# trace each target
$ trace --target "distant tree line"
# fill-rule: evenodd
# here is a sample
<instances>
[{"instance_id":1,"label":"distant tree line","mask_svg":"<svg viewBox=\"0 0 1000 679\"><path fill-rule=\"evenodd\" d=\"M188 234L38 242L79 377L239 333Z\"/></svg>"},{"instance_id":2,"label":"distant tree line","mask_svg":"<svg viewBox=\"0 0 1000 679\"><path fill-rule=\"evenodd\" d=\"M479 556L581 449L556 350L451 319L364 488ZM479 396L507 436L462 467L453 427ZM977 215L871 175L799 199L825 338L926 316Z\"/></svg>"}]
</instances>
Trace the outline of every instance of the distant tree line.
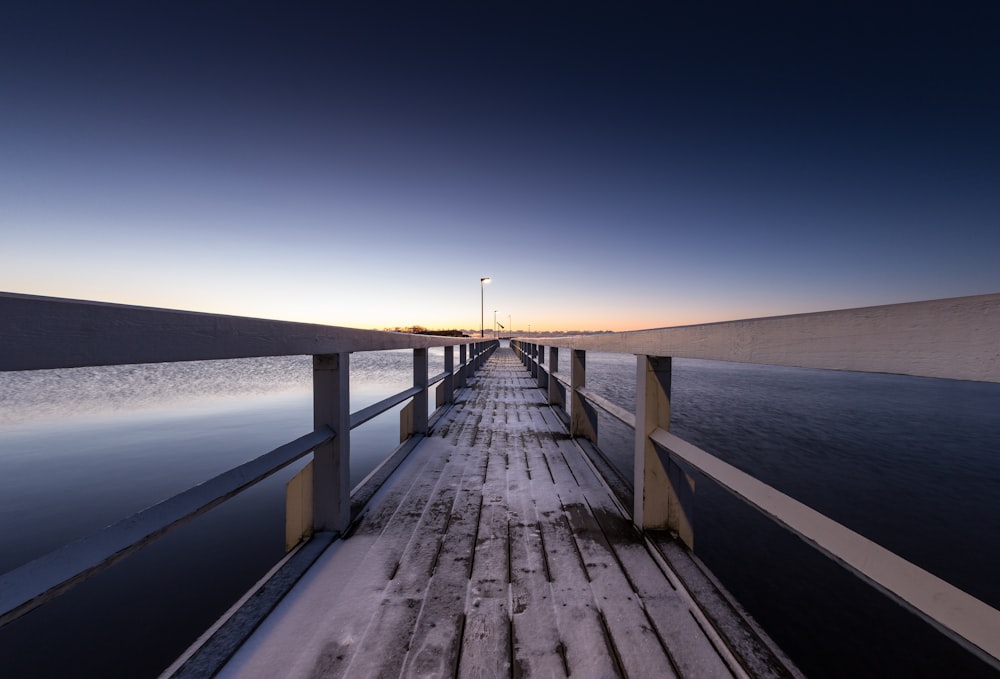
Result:
<instances>
[{"instance_id":1,"label":"distant tree line","mask_svg":"<svg viewBox=\"0 0 1000 679\"><path fill-rule=\"evenodd\" d=\"M424 335L428 335L454 337L466 337L470 336L459 330L455 329L439 330L430 330L422 326L415 325L406 327L383 328L385 331Z\"/></svg>"}]
</instances>

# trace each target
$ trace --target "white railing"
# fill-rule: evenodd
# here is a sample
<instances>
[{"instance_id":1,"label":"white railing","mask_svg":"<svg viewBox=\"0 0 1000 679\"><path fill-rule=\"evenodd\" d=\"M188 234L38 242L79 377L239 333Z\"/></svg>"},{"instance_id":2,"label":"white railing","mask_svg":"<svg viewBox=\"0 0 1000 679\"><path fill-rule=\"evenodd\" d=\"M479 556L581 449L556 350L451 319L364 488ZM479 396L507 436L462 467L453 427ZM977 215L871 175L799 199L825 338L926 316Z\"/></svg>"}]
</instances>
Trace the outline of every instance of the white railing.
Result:
<instances>
[{"instance_id":1,"label":"white railing","mask_svg":"<svg viewBox=\"0 0 1000 679\"><path fill-rule=\"evenodd\" d=\"M673 357L1000 382L1000 294L961 298L652 330L570 337L514 339L510 342L555 407L566 408L566 389L570 390L568 421L571 434L597 443L598 422L595 407L634 429L633 521L639 528L672 530L688 545L694 544L690 518L694 497L693 482L677 462L693 468L914 612L995 667L1000 667L1000 612L945 581L731 465L670 433L670 384ZM637 356L635 412L629 411L586 388L586 350L632 354ZM570 380L559 371L559 348L570 350Z\"/></svg>"},{"instance_id":2,"label":"white railing","mask_svg":"<svg viewBox=\"0 0 1000 679\"><path fill-rule=\"evenodd\" d=\"M312 354L314 430L289 443L80 540L74 542L0 576L0 627L128 556L174 528L211 509L309 453L313 455L310 471L312 504L304 513L307 522L301 532L342 532L351 523L350 430L408 400L401 417L401 454L428 432L430 424L498 345L495 341L395 333L0 293L0 371L26 370ZM349 376L351 352L412 348L414 369L413 386L354 413L349 412ZM428 347L444 346L444 372L428 377ZM436 413L429 416L428 390L437 384ZM460 347L456 364L453 347Z\"/></svg>"}]
</instances>

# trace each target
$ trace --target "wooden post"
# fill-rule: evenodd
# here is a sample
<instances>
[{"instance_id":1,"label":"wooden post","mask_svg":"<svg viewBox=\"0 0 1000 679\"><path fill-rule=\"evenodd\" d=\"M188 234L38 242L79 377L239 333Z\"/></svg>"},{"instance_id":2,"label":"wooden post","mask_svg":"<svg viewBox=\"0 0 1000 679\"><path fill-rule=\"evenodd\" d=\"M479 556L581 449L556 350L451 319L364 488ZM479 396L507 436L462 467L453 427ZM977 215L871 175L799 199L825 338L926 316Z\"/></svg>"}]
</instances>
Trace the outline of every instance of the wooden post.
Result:
<instances>
[{"instance_id":1,"label":"wooden post","mask_svg":"<svg viewBox=\"0 0 1000 679\"><path fill-rule=\"evenodd\" d=\"M672 358L638 355L637 359L636 382L636 413L634 464L634 500L633 519L637 527L645 529L668 529L674 531L688 547L693 547L693 531L690 521L690 513L693 496L693 480L676 465L671 463L665 468L649 435L658 428L670 430L670 399Z\"/></svg>"},{"instance_id":2,"label":"wooden post","mask_svg":"<svg viewBox=\"0 0 1000 679\"><path fill-rule=\"evenodd\" d=\"M414 387L421 387L420 391L412 399L413 410L413 425L412 430L414 434L426 434L428 427L428 348L415 348L413 352Z\"/></svg>"},{"instance_id":3,"label":"wooden post","mask_svg":"<svg viewBox=\"0 0 1000 679\"><path fill-rule=\"evenodd\" d=\"M557 405L561 407L565 410L565 405L559 382L554 376L548 383L548 403L551 405ZM558 347L549 347L549 369L550 373L558 372L559 356L559 352Z\"/></svg>"},{"instance_id":4,"label":"wooden post","mask_svg":"<svg viewBox=\"0 0 1000 679\"><path fill-rule=\"evenodd\" d=\"M443 399L444 403L450 403L454 401L455 384L454 367L454 346L444 346L444 369L446 374L443 383Z\"/></svg>"},{"instance_id":5,"label":"wooden post","mask_svg":"<svg viewBox=\"0 0 1000 679\"><path fill-rule=\"evenodd\" d=\"M533 342L530 346L531 355L530 353L530 361L531 375L537 379L538 375L538 364L537 360L538 354L538 345Z\"/></svg>"},{"instance_id":6,"label":"wooden post","mask_svg":"<svg viewBox=\"0 0 1000 679\"><path fill-rule=\"evenodd\" d=\"M586 383L586 351L573 349L571 355L571 382L572 394L571 398L570 429L572 436L587 438L597 445L597 416L594 408L590 405L577 393L577 389L585 387Z\"/></svg>"},{"instance_id":7,"label":"wooden post","mask_svg":"<svg viewBox=\"0 0 1000 679\"><path fill-rule=\"evenodd\" d=\"M468 371L467 358L467 345L462 343L459 347L459 371L457 376L456 389L463 389L466 385L466 375Z\"/></svg>"},{"instance_id":8,"label":"wooden post","mask_svg":"<svg viewBox=\"0 0 1000 679\"><path fill-rule=\"evenodd\" d=\"M544 390L547 388L548 378L545 368L545 349L544 345L538 345L538 369L537 382L538 388Z\"/></svg>"},{"instance_id":9,"label":"wooden post","mask_svg":"<svg viewBox=\"0 0 1000 679\"><path fill-rule=\"evenodd\" d=\"M314 450L312 479L313 489L313 527L315 531L345 531L350 521L350 421L349 398L349 352L335 354L313 356L314 428L329 426L336 434L332 440Z\"/></svg>"}]
</instances>

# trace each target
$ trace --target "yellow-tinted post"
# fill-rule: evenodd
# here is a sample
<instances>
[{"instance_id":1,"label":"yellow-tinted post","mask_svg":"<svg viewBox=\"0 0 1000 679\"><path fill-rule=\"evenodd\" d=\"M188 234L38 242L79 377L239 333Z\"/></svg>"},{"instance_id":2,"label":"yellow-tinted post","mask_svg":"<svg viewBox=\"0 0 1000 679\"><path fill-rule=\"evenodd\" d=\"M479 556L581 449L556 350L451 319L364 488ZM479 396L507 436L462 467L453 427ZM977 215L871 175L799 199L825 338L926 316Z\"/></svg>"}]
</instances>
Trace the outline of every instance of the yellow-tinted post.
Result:
<instances>
[{"instance_id":1,"label":"yellow-tinted post","mask_svg":"<svg viewBox=\"0 0 1000 679\"><path fill-rule=\"evenodd\" d=\"M693 532L689 518L690 505L693 492L693 480L678 467L670 462L665 468L659 454L649 436L656 429L670 430L670 392L672 365L672 358L638 355L637 360L636 383L636 410L634 476L634 503L633 518L636 526L645 529L668 529L674 531L689 547L693 547Z\"/></svg>"}]
</instances>

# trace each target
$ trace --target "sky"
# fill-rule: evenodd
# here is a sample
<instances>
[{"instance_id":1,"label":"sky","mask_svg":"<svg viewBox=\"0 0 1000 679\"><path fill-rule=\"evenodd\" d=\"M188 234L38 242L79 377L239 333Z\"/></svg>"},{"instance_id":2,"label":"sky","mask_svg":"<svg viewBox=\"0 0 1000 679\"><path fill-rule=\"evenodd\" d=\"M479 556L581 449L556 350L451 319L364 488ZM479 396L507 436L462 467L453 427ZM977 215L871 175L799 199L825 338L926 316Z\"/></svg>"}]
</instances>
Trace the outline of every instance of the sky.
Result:
<instances>
[{"instance_id":1,"label":"sky","mask_svg":"<svg viewBox=\"0 0 1000 679\"><path fill-rule=\"evenodd\" d=\"M539 2L414 3L238 2L49 3L42 0L5 7L0 22L0 291L362 327L478 328L481 316L528 330L627 330L1000 292L1000 3L909 3Z\"/></svg>"}]
</instances>

